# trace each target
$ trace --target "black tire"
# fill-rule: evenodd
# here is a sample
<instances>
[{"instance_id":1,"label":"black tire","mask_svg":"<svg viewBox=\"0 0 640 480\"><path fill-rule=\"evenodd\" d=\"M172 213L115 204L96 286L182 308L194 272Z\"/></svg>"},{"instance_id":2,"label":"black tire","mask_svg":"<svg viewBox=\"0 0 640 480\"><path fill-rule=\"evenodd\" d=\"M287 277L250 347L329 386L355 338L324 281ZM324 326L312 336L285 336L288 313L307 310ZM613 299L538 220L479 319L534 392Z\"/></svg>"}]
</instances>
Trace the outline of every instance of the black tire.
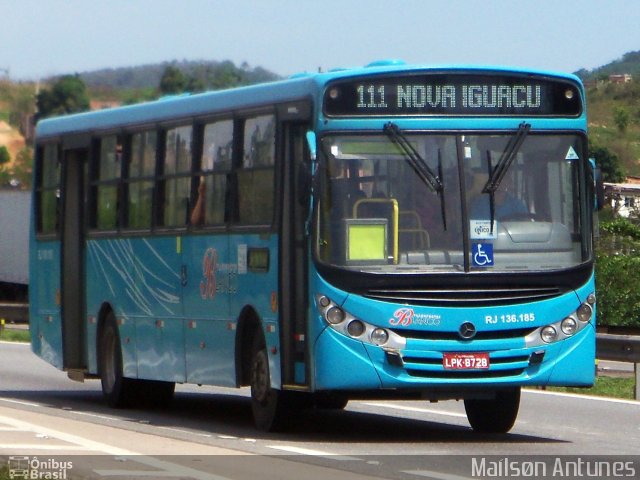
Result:
<instances>
[{"instance_id":1,"label":"black tire","mask_svg":"<svg viewBox=\"0 0 640 480\"><path fill-rule=\"evenodd\" d=\"M109 312L106 317L99 341L99 369L103 395L108 405L115 408L121 408L129 406L132 402L133 388L132 380L123 377L122 352L118 328L113 313Z\"/></svg>"},{"instance_id":2,"label":"black tire","mask_svg":"<svg viewBox=\"0 0 640 480\"><path fill-rule=\"evenodd\" d=\"M165 407L170 403L174 395L175 383L171 382L125 378L123 374L122 351L118 328L113 313L108 312L100 338L100 375L103 394L108 405L115 408L124 408L140 406L145 407Z\"/></svg>"},{"instance_id":3,"label":"black tire","mask_svg":"<svg viewBox=\"0 0 640 480\"><path fill-rule=\"evenodd\" d=\"M328 392L318 392L314 394L314 399L315 407L319 409L336 410L343 410L348 403L349 400L347 396L336 393Z\"/></svg>"},{"instance_id":4,"label":"black tire","mask_svg":"<svg viewBox=\"0 0 640 480\"><path fill-rule=\"evenodd\" d=\"M175 389L175 382L158 381L148 380L135 380L129 379L129 383L132 384L132 392L134 392L134 398L131 398L130 405L139 406L149 408L163 408L169 406L173 398Z\"/></svg>"},{"instance_id":5,"label":"black tire","mask_svg":"<svg viewBox=\"0 0 640 480\"><path fill-rule=\"evenodd\" d=\"M507 433L514 425L518 414L521 391L520 387L510 389L497 391L494 399L465 399L464 402L466 414L469 422L475 432L484 433Z\"/></svg>"},{"instance_id":6,"label":"black tire","mask_svg":"<svg viewBox=\"0 0 640 480\"><path fill-rule=\"evenodd\" d=\"M258 333L254 336L252 348L250 382L253 418L257 428L264 431L279 431L284 427L286 410L285 393L271 387L271 381L269 367L268 355L264 340L261 334Z\"/></svg>"}]
</instances>

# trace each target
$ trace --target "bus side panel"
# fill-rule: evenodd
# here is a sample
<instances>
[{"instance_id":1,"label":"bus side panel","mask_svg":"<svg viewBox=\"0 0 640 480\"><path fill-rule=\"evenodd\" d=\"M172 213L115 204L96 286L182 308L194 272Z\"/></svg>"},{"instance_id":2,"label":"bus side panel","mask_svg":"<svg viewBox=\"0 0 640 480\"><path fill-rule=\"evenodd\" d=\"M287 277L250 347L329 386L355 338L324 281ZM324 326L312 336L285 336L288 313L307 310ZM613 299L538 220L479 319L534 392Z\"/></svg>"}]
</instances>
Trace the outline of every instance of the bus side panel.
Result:
<instances>
[{"instance_id":1,"label":"bus side panel","mask_svg":"<svg viewBox=\"0 0 640 480\"><path fill-rule=\"evenodd\" d=\"M183 238L183 258L186 269L185 282L183 290L185 325L186 374L188 383L211 384L232 387L236 386L234 345L235 341L235 323L231 318L229 310L230 280L234 280L238 270L229 259L227 235L197 235Z\"/></svg>"},{"instance_id":2,"label":"bus side panel","mask_svg":"<svg viewBox=\"0 0 640 480\"><path fill-rule=\"evenodd\" d=\"M33 352L57 368L63 368L62 335L60 300L60 243L56 241L31 243L36 247L30 252L31 259L30 276L30 325L32 340L32 348Z\"/></svg>"},{"instance_id":3,"label":"bus side panel","mask_svg":"<svg viewBox=\"0 0 640 480\"><path fill-rule=\"evenodd\" d=\"M124 239L92 240L87 243L87 314L97 318L104 305L109 305L113 310L119 326L123 356L123 367L125 376L161 380L184 381L184 344L180 274L180 246L175 237L160 237L152 240L140 239ZM89 347L96 345L95 333L89 335ZM138 362L142 357L146 361Z\"/></svg>"}]
</instances>

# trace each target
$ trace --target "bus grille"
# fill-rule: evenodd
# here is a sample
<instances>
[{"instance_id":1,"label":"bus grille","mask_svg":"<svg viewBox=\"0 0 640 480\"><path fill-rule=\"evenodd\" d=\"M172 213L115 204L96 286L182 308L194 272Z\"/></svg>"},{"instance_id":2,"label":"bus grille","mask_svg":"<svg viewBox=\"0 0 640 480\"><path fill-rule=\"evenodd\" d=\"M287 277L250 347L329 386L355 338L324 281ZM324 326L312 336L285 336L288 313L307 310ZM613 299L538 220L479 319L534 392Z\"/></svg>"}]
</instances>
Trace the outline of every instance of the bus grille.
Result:
<instances>
[{"instance_id":1,"label":"bus grille","mask_svg":"<svg viewBox=\"0 0 640 480\"><path fill-rule=\"evenodd\" d=\"M444 341L458 341L462 339L457 331L428 331L393 328L389 329L403 338L415 340ZM477 333L473 339L474 342L485 340L497 340L522 339L534 331L538 327L528 327L530 328L513 329L509 330L481 331Z\"/></svg>"},{"instance_id":2,"label":"bus grille","mask_svg":"<svg viewBox=\"0 0 640 480\"><path fill-rule=\"evenodd\" d=\"M525 368L519 368L515 369L495 370L463 371L465 370L458 371L454 370L440 371L429 371L406 369L408 374L413 377L440 379L462 380L494 378L501 378L519 376L525 371Z\"/></svg>"},{"instance_id":3,"label":"bus grille","mask_svg":"<svg viewBox=\"0 0 640 480\"><path fill-rule=\"evenodd\" d=\"M564 293L559 287L517 287L515 288L472 288L450 289L371 289L364 293L365 297L377 300L408 305L433 306L465 307L485 305L489 303L493 305L516 304L544 300L556 297Z\"/></svg>"}]
</instances>

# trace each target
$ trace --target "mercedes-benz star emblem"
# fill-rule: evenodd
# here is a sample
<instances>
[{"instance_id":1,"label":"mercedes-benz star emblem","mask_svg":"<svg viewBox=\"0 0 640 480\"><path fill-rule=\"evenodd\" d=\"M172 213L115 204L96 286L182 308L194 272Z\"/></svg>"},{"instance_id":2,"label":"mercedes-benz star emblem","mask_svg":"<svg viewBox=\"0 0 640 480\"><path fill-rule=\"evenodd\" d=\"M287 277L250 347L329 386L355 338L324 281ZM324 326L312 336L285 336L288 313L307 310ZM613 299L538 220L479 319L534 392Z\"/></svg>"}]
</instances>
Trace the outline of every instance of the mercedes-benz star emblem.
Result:
<instances>
[{"instance_id":1,"label":"mercedes-benz star emblem","mask_svg":"<svg viewBox=\"0 0 640 480\"><path fill-rule=\"evenodd\" d=\"M462 338L466 339L470 339L474 337L476 333L476 327L470 322L465 322L460 326L459 330L459 334Z\"/></svg>"}]
</instances>

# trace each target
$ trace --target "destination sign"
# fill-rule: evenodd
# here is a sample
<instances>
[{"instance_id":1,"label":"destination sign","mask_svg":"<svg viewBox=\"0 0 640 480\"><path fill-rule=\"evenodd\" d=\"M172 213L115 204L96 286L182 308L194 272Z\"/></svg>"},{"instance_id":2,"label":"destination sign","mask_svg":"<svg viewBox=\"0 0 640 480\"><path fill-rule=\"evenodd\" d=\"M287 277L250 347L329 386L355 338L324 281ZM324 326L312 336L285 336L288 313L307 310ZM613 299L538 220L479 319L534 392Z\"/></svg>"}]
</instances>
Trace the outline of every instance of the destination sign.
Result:
<instances>
[{"instance_id":1,"label":"destination sign","mask_svg":"<svg viewBox=\"0 0 640 480\"><path fill-rule=\"evenodd\" d=\"M324 113L329 116L346 116L449 115L465 116L473 115L550 116L578 116L582 110L579 91L576 85L567 81L549 79L544 77L454 74L428 74L388 77L370 77L336 82L327 88L324 99Z\"/></svg>"}]
</instances>

